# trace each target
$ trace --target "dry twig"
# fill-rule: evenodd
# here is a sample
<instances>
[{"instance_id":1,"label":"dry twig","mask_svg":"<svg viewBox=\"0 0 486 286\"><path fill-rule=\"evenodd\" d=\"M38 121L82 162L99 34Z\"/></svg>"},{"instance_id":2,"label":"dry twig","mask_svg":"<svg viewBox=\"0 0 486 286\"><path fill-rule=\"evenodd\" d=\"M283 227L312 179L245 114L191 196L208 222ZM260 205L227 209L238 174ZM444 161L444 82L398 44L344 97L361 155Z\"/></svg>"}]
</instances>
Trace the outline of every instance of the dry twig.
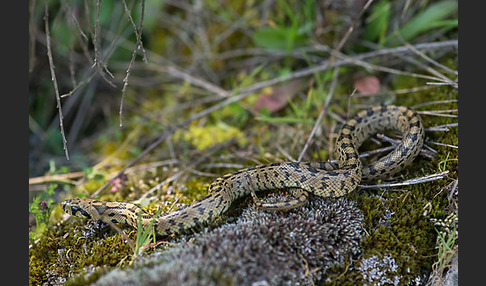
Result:
<instances>
[{"instance_id":1,"label":"dry twig","mask_svg":"<svg viewBox=\"0 0 486 286\"><path fill-rule=\"evenodd\" d=\"M442 179L449 174L448 170L442 172L429 175L415 178L403 181L404 182L394 183L387 183L372 185L359 185L359 187L363 189L380 188L386 188L404 186L428 182L430 181Z\"/></svg>"},{"instance_id":2,"label":"dry twig","mask_svg":"<svg viewBox=\"0 0 486 286\"><path fill-rule=\"evenodd\" d=\"M142 33L143 22L145 7L145 0L142 0L142 7L140 23L138 29L132 18L130 9L128 9L127 5L125 0L122 0L125 10L125 11L128 16L130 23L132 24L133 30L136 36L136 42L135 47L133 51L131 60L127 69L125 78L123 80L122 97L120 102L119 117L120 123L120 127L124 126L123 125L123 106L126 93L126 88L128 85L128 80L132 66L135 60L137 54L137 50L142 50L143 58L144 62L147 62L146 54L143 45L141 37Z\"/></svg>"},{"instance_id":3,"label":"dry twig","mask_svg":"<svg viewBox=\"0 0 486 286\"><path fill-rule=\"evenodd\" d=\"M167 178L167 179L153 187L148 191L143 194L140 198L140 200L144 199L155 191L161 188L161 187L174 181L180 177L188 171L199 164L208 159L209 155L210 156L220 149L228 144L228 142L221 144L213 148L206 154L199 156L199 159L196 160L190 163L187 167L173 175Z\"/></svg>"},{"instance_id":4,"label":"dry twig","mask_svg":"<svg viewBox=\"0 0 486 286\"><path fill-rule=\"evenodd\" d=\"M327 97L323 107L315 123L310 135L309 136L302 151L301 152L297 161L300 162L302 159L310 144L322 122L324 115L327 110L329 103L334 93L337 84L339 72L339 68L335 68L335 73L332 81L331 84L330 90Z\"/></svg>"},{"instance_id":5,"label":"dry twig","mask_svg":"<svg viewBox=\"0 0 486 286\"><path fill-rule=\"evenodd\" d=\"M66 159L69 160L69 154L67 146L67 142L64 130L62 108L57 81L54 69L54 65L52 55L51 45L50 38L49 19L48 8L48 2L49 1L45 0L45 14L44 18L45 22L45 29L46 39L47 53L51 75L51 78L53 82L55 92L58 111L59 117L60 127L63 143L63 148L65 152Z\"/></svg>"},{"instance_id":6,"label":"dry twig","mask_svg":"<svg viewBox=\"0 0 486 286\"><path fill-rule=\"evenodd\" d=\"M93 43L95 55L93 66L97 66L102 77L107 83L113 87L117 87L116 86L111 80L107 78L105 72L113 78L115 77L112 74L108 69L106 65L102 59L101 52L101 47L99 39L100 39L100 16L101 4L102 0L98 0L96 3L96 17L94 33L93 39Z\"/></svg>"}]
</instances>

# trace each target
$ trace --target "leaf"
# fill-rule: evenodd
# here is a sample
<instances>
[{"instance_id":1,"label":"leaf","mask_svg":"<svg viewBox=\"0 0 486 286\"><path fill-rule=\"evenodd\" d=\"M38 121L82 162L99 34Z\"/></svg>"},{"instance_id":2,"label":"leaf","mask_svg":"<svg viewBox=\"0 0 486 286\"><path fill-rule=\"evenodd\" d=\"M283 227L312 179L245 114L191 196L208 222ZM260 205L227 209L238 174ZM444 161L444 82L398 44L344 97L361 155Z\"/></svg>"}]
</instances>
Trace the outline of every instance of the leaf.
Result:
<instances>
[{"instance_id":1,"label":"leaf","mask_svg":"<svg viewBox=\"0 0 486 286\"><path fill-rule=\"evenodd\" d=\"M442 24L444 27L451 28L451 22L449 21L444 22L445 18L457 10L458 6L457 1L448 1L442 1L431 5L425 10L413 18L405 25L395 33L391 35L385 40L384 45L391 46L398 44L397 33L404 41L408 42L420 34L428 30L439 28L442 27L438 24Z\"/></svg>"},{"instance_id":2,"label":"leaf","mask_svg":"<svg viewBox=\"0 0 486 286\"><path fill-rule=\"evenodd\" d=\"M275 27L267 26L256 30L252 36L253 41L256 46L267 49L290 51L296 47L303 46L306 44L308 38L303 32L297 31L291 28L279 27Z\"/></svg>"},{"instance_id":3,"label":"leaf","mask_svg":"<svg viewBox=\"0 0 486 286\"><path fill-rule=\"evenodd\" d=\"M377 42L375 41L381 42L383 39L387 30L390 13L390 9L391 5L389 1L385 1L377 3L373 7L371 11L370 15L367 19L368 24L366 26L365 31L363 35L363 39L370 42Z\"/></svg>"},{"instance_id":4,"label":"leaf","mask_svg":"<svg viewBox=\"0 0 486 286\"><path fill-rule=\"evenodd\" d=\"M295 96L297 92L301 91L303 88L307 86L307 81L302 79L297 79L285 83L275 87L268 89L264 89L257 100L254 106L257 111L260 111L265 108L271 113L279 110L283 108L287 104L289 100Z\"/></svg>"},{"instance_id":5,"label":"leaf","mask_svg":"<svg viewBox=\"0 0 486 286\"><path fill-rule=\"evenodd\" d=\"M264 122L279 123L293 124L297 123L304 124L308 124L310 125L315 123L313 120L300 118L292 117L270 117L258 116L254 118L256 119L256 120Z\"/></svg>"},{"instance_id":6,"label":"leaf","mask_svg":"<svg viewBox=\"0 0 486 286\"><path fill-rule=\"evenodd\" d=\"M365 76L354 81L354 88L358 90L360 95L369 95L376 94L379 92L380 88L380 83L377 77L373 76Z\"/></svg>"}]
</instances>

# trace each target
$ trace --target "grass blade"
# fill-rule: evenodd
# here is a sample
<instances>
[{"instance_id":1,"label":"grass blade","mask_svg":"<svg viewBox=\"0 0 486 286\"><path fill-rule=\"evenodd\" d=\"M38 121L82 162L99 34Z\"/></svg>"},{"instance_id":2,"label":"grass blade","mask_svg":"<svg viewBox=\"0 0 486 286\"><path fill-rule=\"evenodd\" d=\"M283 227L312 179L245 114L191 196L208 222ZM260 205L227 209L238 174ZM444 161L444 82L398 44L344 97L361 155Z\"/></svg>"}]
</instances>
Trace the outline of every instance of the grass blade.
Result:
<instances>
[{"instance_id":1,"label":"grass blade","mask_svg":"<svg viewBox=\"0 0 486 286\"><path fill-rule=\"evenodd\" d=\"M457 11L458 5L457 1L448 1L442 1L429 6L428 8L410 20L409 22L396 32L390 35L385 41L384 45L389 46L393 46L399 44L397 37L398 34L404 41L408 42L420 34L428 30L443 27L451 28L451 22L449 21L444 22L445 18L447 17L455 11ZM457 21L453 22L457 24Z\"/></svg>"}]
</instances>

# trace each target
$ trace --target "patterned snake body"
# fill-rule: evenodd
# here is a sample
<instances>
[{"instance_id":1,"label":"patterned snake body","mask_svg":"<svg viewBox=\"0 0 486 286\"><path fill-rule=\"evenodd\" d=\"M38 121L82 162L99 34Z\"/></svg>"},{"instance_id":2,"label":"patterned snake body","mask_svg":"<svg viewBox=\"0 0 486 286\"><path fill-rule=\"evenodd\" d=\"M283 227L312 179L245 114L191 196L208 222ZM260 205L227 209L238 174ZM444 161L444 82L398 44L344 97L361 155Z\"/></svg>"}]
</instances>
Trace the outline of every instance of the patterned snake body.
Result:
<instances>
[{"instance_id":1,"label":"patterned snake body","mask_svg":"<svg viewBox=\"0 0 486 286\"><path fill-rule=\"evenodd\" d=\"M284 188L292 188L296 190L302 190L305 200L308 192L325 197L337 197L342 196L354 190L361 181L372 181L390 176L400 171L413 161L422 148L424 139L424 130L420 116L415 112L403 106L384 105L374 107L360 112L352 119L346 122L340 131L336 144L336 149L338 153L338 163L323 162L297 163L290 162L256 166L244 169L223 176L217 179L210 185L207 196L200 200L159 217L154 220L154 227L157 234L163 236L181 232L211 219L227 211L234 201L255 191L260 191ZM61 203L63 210L67 213L85 218L110 222L125 223L137 228L138 214L141 211L144 228L148 226L153 217L138 205L125 202L106 202L90 199L72 198ZM370 136L378 132L391 129L398 130L404 135L401 143L390 153L367 166L362 167L358 152L359 146ZM287 204L280 204L284 209Z\"/></svg>"}]
</instances>

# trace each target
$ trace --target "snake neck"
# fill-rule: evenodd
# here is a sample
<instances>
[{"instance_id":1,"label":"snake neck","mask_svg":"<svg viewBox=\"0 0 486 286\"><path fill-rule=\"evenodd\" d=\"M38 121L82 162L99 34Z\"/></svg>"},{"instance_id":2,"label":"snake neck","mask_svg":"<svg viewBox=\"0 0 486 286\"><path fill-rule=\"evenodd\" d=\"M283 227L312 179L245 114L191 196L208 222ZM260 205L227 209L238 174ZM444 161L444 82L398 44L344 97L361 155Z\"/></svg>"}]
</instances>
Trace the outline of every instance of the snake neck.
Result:
<instances>
[{"instance_id":1,"label":"snake neck","mask_svg":"<svg viewBox=\"0 0 486 286\"><path fill-rule=\"evenodd\" d=\"M214 218L227 211L231 204L227 199L223 193L213 193L193 203L166 214L157 219L154 226L158 235L165 236L182 232L192 227L201 225L201 224Z\"/></svg>"}]
</instances>

